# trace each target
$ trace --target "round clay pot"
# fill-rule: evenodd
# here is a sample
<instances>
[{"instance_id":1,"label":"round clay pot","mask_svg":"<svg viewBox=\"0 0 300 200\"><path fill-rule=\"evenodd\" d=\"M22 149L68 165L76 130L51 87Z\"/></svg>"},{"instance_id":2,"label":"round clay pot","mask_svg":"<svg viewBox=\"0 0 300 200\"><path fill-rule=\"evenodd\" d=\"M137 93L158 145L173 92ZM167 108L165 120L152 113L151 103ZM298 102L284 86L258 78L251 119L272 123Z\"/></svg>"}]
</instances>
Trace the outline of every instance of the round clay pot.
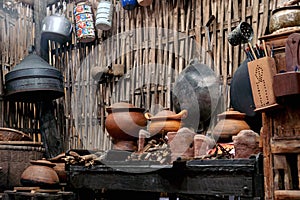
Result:
<instances>
[{"instance_id":1,"label":"round clay pot","mask_svg":"<svg viewBox=\"0 0 300 200\"><path fill-rule=\"evenodd\" d=\"M53 168L57 174L59 178L59 182L62 183L66 183L67 181L67 173L65 169L65 163L63 162L54 162L55 166Z\"/></svg>"},{"instance_id":2,"label":"round clay pot","mask_svg":"<svg viewBox=\"0 0 300 200\"><path fill-rule=\"evenodd\" d=\"M136 107L131 104L123 102L119 102L114 104L110 107L105 110L109 113L108 114L105 122L105 126L107 131L112 138L116 140L128 140L126 141L134 140L138 139L139 131L140 130L144 128L146 128L147 122L146 118L144 116L144 110L146 109Z\"/></svg>"},{"instance_id":3,"label":"round clay pot","mask_svg":"<svg viewBox=\"0 0 300 200\"><path fill-rule=\"evenodd\" d=\"M278 8L273 10L269 21L269 31L272 33L278 30L283 28L294 27L300 26L300 6L294 5L296 6L287 6Z\"/></svg>"},{"instance_id":4,"label":"round clay pot","mask_svg":"<svg viewBox=\"0 0 300 200\"><path fill-rule=\"evenodd\" d=\"M141 6L150 6L152 4L153 0L137 0L138 4Z\"/></svg>"},{"instance_id":5,"label":"round clay pot","mask_svg":"<svg viewBox=\"0 0 300 200\"><path fill-rule=\"evenodd\" d=\"M55 168L55 164L50 162L51 161L43 160L32 160L29 162L33 165L31 165L24 170L21 176L21 180L20 181L23 186L29 187L33 187L35 186L43 188L54 188L58 186L59 186L59 178L56 172L53 168L54 166Z\"/></svg>"},{"instance_id":6,"label":"round clay pot","mask_svg":"<svg viewBox=\"0 0 300 200\"><path fill-rule=\"evenodd\" d=\"M187 116L187 110L183 110L177 114L174 112L166 109L159 112L154 116L153 116L149 113L145 113L145 115L146 119L150 121L150 122L148 129L149 133L150 131L151 136L153 136L157 134L165 134L169 132L177 132L182 126L182 119L186 118Z\"/></svg>"},{"instance_id":7,"label":"round clay pot","mask_svg":"<svg viewBox=\"0 0 300 200\"><path fill-rule=\"evenodd\" d=\"M236 111L235 112L232 108L218 115L218 122L214 128L212 132L213 137L217 140L220 141L232 141L232 136L234 136L238 134L241 130L246 130L250 129L250 126L244 120L246 114Z\"/></svg>"}]
</instances>

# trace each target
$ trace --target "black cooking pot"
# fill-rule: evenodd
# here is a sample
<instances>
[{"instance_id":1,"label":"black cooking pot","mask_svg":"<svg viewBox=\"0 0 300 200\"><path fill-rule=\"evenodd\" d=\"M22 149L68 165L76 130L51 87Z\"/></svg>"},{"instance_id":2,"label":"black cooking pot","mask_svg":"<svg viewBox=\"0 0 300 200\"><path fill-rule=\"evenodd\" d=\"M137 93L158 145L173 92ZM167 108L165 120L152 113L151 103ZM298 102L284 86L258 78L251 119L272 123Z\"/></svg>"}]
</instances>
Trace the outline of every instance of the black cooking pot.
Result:
<instances>
[{"instance_id":1,"label":"black cooking pot","mask_svg":"<svg viewBox=\"0 0 300 200\"><path fill-rule=\"evenodd\" d=\"M220 86L219 81L216 75L212 69L208 66L204 64L200 64L197 60L190 62L188 66L180 73L174 85L172 93L172 98L174 105L175 110L177 113L183 110L188 110L188 116L184 120L185 126L190 127L199 132L207 129L212 115L215 111L220 99Z\"/></svg>"},{"instance_id":2,"label":"black cooking pot","mask_svg":"<svg viewBox=\"0 0 300 200\"><path fill-rule=\"evenodd\" d=\"M5 76L5 98L8 100L24 102L35 102L56 99L63 96L64 94L63 77L60 71L50 65L40 57L34 54L30 54L22 60L22 62L17 65L9 72Z\"/></svg>"},{"instance_id":3,"label":"black cooking pot","mask_svg":"<svg viewBox=\"0 0 300 200\"><path fill-rule=\"evenodd\" d=\"M253 102L253 97L251 87L248 70L248 60L244 60L238 68L233 75L230 88L230 103L233 108L238 111L244 113L248 116L249 116L253 117L255 114L255 110L254 112L255 107L254 100Z\"/></svg>"}]
</instances>

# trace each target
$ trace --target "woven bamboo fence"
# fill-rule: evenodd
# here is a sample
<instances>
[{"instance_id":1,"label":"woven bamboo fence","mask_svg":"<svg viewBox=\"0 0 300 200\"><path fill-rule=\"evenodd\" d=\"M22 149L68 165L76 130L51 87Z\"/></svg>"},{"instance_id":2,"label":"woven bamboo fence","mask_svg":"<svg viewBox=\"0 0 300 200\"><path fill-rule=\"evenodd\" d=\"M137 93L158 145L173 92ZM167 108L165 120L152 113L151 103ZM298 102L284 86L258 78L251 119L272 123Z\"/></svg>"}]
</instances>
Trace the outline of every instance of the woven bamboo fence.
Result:
<instances>
[{"instance_id":1,"label":"woven bamboo fence","mask_svg":"<svg viewBox=\"0 0 300 200\"><path fill-rule=\"evenodd\" d=\"M57 120L61 121L58 128L65 139L68 148L105 150L111 148L111 139L105 129L105 108L117 102L126 101L154 113L163 108L173 109L171 94L173 84L180 73L192 59L198 59L212 68L220 79L220 86L224 98L221 109L225 110L229 105L230 79L241 62L246 58L242 45L233 47L227 41L227 36L241 21L245 21L252 25L254 31L253 44L257 43L260 36L264 35L267 29L270 11L276 8L283 1L269 0L205 0L201 1L197 0L154 0L151 6L145 7L138 7L130 11L123 9L119 1L112 0L114 7L113 22L113 28L108 31L97 30L96 41L89 43L81 43L77 41L74 32L71 44L62 46L54 42L49 42L49 63L62 71L65 81L65 97L55 101ZM16 16L8 14L7 8L0 12L0 24L2 28L0 37L1 67L3 75L13 68L23 58L28 54L28 48L34 44L33 13L31 5L18 3L9 11L18 12ZM31 132L39 133L39 109L37 105L11 102L3 102L1 109L5 110L2 115L3 126L12 127ZM116 64L124 65L124 76L105 76L104 80L100 82L92 78L92 70L96 67L113 69ZM74 23L73 9L75 4L71 1L67 1L66 17ZM52 14L58 4L53 4L47 8L47 15ZM89 2L92 3L95 15L99 1L94 0ZM207 23L212 15L216 17L206 29Z\"/></svg>"}]
</instances>

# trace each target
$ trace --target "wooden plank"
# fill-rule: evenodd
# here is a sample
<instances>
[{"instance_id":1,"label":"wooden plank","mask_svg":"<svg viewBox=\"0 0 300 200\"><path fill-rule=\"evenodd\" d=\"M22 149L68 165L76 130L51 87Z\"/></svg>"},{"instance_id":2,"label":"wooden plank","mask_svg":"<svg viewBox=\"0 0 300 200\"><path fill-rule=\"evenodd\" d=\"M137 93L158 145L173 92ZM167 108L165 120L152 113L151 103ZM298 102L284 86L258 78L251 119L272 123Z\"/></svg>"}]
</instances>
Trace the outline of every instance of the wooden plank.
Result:
<instances>
[{"instance_id":1,"label":"wooden plank","mask_svg":"<svg viewBox=\"0 0 300 200\"><path fill-rule=\"evenodd\" d=\"M265 199L274 199L274 195L273 193L274 189L273 170L273 161L271 148L270 143L272 133L271 122L269 116L268 116L264 113L262 113L262 118L263 126L261 134L263 147L264 163L263 161L264 167L264 181L265 189L264 187L265 193Z\"/></svg>"},{"instance_id":2,"label":"wooden plank","mask_svg":"<svg viewBox=\"0 0 300 200\"><path fill-rule=\"evenodd\" d=\"M286 153L300 153L300 147L299 140L271 140L270 147L271 145L271 151L273 154Z\"/></svg>"},{"instance_id":3,"label":"wooden plank","mask_svg":"<svg viewBox=\"0 0 300 200\"><path fill-rule=\"evenodd\" d=\"M296 199L294 200L299 199L300 199L300 191L298 190L276 190L274 191L275 195L275 200L280 200L291 199L289 200Z\"/></svg>"},{"instance_id":4,"label":"wooden plank","mask_svg":"<svg viewBox=\"0 0 300 200\"><path fill-rule=\"evenodd\" d=\"M92 169L87 169L81 166L74 166L70 165L70 182L73 188L85 188L94 189L101 188L128 191L163 192L185 194L195 194L230 196L232 195L250 199L256 197L262 197L263 193L256 193L257 188L253 187L254 182L258 185L257 181L263 181L262 176L258 179L254 179L257 175L258 170L255 165L256 160L237 160L233 161L223 160L214 160L186 163L178 163L177 167L151 165L140 163L132 164L124 162L109 167L103 166L96 166ZM114 184L117 182L121 184ZM198 184L200 180L201 184Z\"/></svg>"}]
</instances>

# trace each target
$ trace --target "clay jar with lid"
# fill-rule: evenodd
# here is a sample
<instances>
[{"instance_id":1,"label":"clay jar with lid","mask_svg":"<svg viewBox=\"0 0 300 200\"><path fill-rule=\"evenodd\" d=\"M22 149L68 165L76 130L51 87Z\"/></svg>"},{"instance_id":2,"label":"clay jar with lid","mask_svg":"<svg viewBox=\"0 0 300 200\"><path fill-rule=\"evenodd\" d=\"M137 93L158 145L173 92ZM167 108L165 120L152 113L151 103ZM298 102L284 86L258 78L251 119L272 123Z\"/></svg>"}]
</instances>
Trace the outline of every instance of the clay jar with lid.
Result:
<instances>
[{"instance_id":1,"label":"clay jar with lid","mask_svg":"<svg viewBox=\"0 0 300 200\"><path fill-rule=\"evenodd\" d=\"M168 134L166 133L170 132L177 132L182 126L183 125L182 120L183 119L187 117L187 110L183 110L180 112L176 114L175 112L169 110L169 109L165 109L159 112L154 116L148 112L146 114L145 112L145 117L150 123L148 129L152 137L153 136L157 134L160 135Z\"/></svg>"},{"instance_id":2,"label":"clay jar with lid","mask_svg":"<svg viewBox=\"0 0 300 200\"><path fill-rule=\"evenodd\" d=\"M43 160L31 160L30 163L32 164L23 171L20 181L23 186L32 187L51 188L57 188L59 185L59 178L56 172L53 168L54 166L55 168L55 164L50 162L51 161Z\"/></svg>"},{"instance_id":3,"label":"clay jar with lid","mask_svg":"<svg viewBox=\"0 0 300 200\"><path fill-rule=\"evenodd\" d=\"M146 110L142 108L138 108L131 104L124 102L119 102L112 105L106 109L107 113L108 113L107 117L105 121L105 126L108 133L113 139L114 149L127 150L134 150L135 147L128 147L134 145L134 144L128 146L127 141L130 143L134 143L138 140L139 132L142 129L146 128L147 120L144 116L144 111Z\"/></svg>"},{"instance_id":4,"label":"clay jar with lid","mask_svg":"<svg viewBox=\"0 0 300 200\"><path fill-rule=\"evenodd\" d=\"M241 130L250 129L250 127L244 119L246 114L235 110L231 108L226 111L218 115L218 121L216 125L213 129L212 134L215 140L220 142L232 142L232 136L234 136L238 134Z\"/></svg>"}]
</instances>

